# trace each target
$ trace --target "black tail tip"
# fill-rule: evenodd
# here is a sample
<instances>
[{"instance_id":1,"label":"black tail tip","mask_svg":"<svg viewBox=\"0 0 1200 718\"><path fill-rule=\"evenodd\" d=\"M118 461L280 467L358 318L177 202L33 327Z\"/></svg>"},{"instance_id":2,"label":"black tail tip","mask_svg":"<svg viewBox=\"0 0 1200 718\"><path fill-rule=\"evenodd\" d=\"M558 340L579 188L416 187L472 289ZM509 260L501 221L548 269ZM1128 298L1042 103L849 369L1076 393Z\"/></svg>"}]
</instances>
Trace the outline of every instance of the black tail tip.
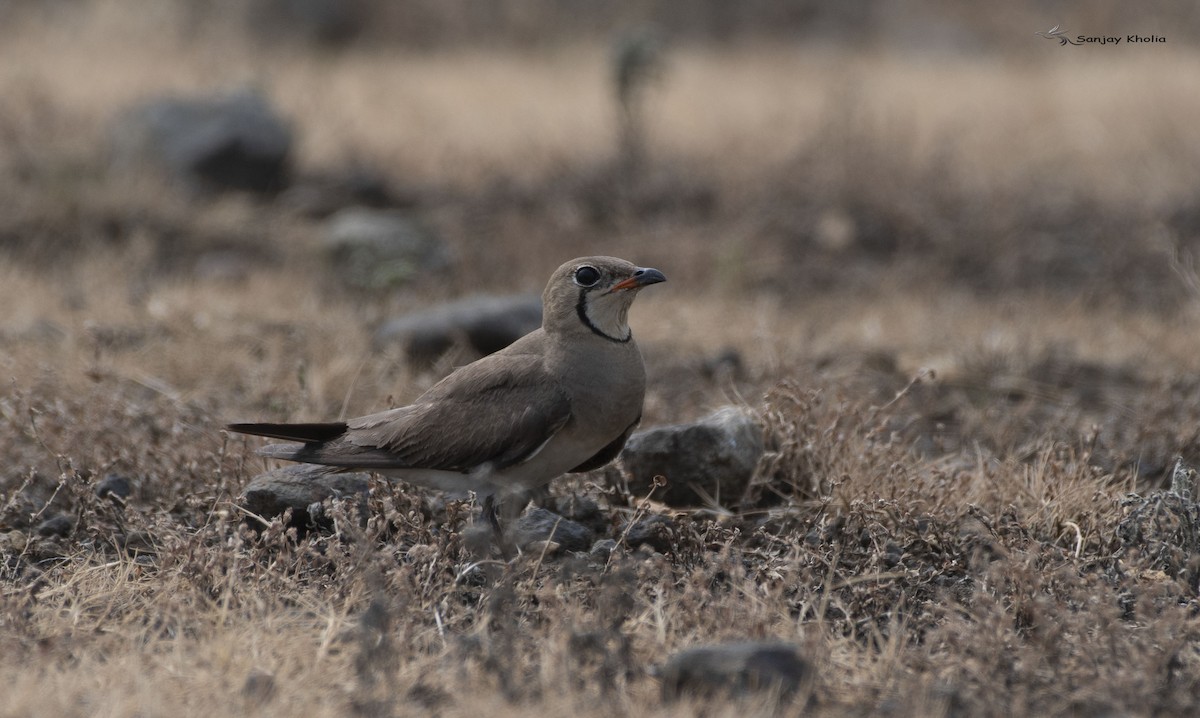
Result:
<instances>
[{"instance_id":1,"label":"black tail tip","mask_svg":"<svg viewBox=\"0 0 1200 718\"><path fill-rule=\"evenodd\" d=\"M226 425L226 429L235 433L252 435L304 443L320 443L334 439L346 432L348 428L346 422L329 422L327 423L298 423L294 424L276 423L232 423Z\"/></svg>"}]
</instances>

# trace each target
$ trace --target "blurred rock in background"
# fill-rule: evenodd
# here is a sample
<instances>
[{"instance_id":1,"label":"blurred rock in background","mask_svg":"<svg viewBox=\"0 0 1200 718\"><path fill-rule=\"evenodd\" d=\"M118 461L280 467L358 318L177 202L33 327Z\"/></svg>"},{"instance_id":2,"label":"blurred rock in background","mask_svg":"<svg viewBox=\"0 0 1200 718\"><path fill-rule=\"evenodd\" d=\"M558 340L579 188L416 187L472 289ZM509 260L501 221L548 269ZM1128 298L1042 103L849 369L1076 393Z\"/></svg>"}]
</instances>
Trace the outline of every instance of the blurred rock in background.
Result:
<instances>
[{"instance_id":1,"label":"blurred rock in background","mask_svg":"<svg viewBox=\"0 0 1200 718\"><path fill-rule=\"evenodd\" d=\"M440 272L449 268L453 262L449 248L432 229L405 213L397 211L352 207L340 211L329 219L325 226L324 248L345 284L361 289L382 289L401 285L423 274Z\"/></svg>"},{"instance_id":2,"label":"blurred rock in background","mask_svg":"<svg viewBox=\"0 0 1200 718\"><path fill-rule=\"evenodd\" d=\"M111 145L113 166L120 171L134 171L149 164L163 171L173 180L197 189L217 191L232 190L271 193L284 189L288 183L293 147L293 134L288 123L259 91L241 90L229 93L150 98L119 116L113 128Z\"/></svg>"}]
</instances>

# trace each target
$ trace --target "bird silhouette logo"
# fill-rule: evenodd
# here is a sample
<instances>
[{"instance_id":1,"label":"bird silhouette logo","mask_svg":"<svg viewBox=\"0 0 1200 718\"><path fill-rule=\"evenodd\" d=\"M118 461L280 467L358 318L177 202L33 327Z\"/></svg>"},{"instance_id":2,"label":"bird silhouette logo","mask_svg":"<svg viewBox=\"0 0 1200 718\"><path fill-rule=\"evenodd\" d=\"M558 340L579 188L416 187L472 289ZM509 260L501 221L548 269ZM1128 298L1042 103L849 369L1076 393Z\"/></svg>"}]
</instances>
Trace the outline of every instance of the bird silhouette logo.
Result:
<instances>
[{"instance_id":1,"label":"bird silhouette logo","mask_svg":"<svg viewBox=\"0 0 1200 718\"><path fill-rule=\"evenodd\" d=\"M1072 40L1065 36L1065 31L1061 29L1061 24L1053 26L1049 31L1045 32L1038 31L1035 34L1047 39L1057 39L1061 45L1080 45L1080 42Z\"/></svg>"}]
</instances>

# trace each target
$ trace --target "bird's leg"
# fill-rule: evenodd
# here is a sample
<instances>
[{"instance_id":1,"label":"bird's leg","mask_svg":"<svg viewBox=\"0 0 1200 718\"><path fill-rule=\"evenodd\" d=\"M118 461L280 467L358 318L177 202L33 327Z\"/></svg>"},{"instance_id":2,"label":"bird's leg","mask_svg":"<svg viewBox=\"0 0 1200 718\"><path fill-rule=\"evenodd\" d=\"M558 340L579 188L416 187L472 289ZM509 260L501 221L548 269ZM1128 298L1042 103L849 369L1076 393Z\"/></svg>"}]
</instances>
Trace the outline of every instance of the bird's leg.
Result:
<instances>
[{"instance_id":1,"label":"bird's leg","mask_svg":"<svg viewBox=\"0 0 1200 718\"><path fill-rule=\"evenodd\" d=\"M512 547L506 539L505 534L501 525L497 510L497 504L494 495L490 494L485 497L482 509L483 517L487 519L491 526L493 531L494 539L505 561L511 561L514 557L514 552Z\"/></svg>"}]
</instances>

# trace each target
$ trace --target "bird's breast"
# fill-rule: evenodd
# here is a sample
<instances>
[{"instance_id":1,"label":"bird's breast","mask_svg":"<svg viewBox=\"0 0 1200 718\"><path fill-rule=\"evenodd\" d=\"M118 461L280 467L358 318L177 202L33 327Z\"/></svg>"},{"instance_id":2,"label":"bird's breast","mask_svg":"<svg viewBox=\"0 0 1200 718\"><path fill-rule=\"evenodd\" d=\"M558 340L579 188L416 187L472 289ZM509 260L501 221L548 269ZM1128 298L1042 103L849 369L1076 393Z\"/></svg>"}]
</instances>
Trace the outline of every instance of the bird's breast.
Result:
<instances>
[{"instance_id":1,"label":"bird's breast","mask_svg":"<svg viewBox=\"0 0 1200 718\"><path fill-rule=\"evenodd\" d=\"M526 485L541 484L571 470L589 460L623 434L641 415L645 390L645 372L640 353L634 342L618 345L608 342L589 351L556 356L556 360L570 363L560 365L556 373L567 378L562 387L570 400L571 418L538 453L522 464L505 470L504 474L514 482Z\"/></svg>"},{"instance_id":2,"label":"bird's breast","mask_svg":"<svg viewBox=\"0 0 1200 718\"><path fill-rule=\"evenodd\" d=\"M625 344L606 343L575 359L576 365L568 370L578 379L567 386L571 407L571 420L566 428L575 430L598 441L605 438L599 449L621 434L641 415L646 383L644 365L637 344L631 341Z\"/></svg>"}]
</instances>

